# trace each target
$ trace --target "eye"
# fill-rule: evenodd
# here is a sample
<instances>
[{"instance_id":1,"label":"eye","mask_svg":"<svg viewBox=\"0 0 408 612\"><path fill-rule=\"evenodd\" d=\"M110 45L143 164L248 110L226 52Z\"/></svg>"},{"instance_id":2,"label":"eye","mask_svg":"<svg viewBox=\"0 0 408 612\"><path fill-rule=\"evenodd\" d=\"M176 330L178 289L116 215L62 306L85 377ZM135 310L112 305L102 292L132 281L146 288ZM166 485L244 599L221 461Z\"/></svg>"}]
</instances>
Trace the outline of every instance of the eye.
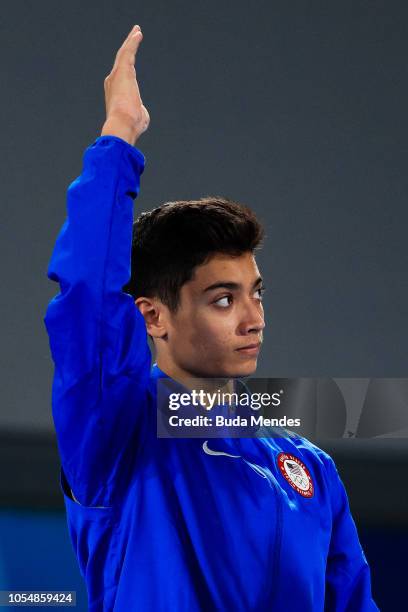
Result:
<instances>
[{"instance_id":1,"label":"eye","mask_svg":"<svg viewBox=\"0 0 408 612\"><path fill-rule=\"evenodd\" d=\"M231 304L227 301L230 300L232 300L232 296L230 295L226 296L224 296L214 301L214 305L215 304L224 308L228 307Z\"/></svg>"},{"instance_id":2,"label":"eye","mask_svg":"<svg viewBox=\"0 0 408 612\"><path fill-rule=\"evenodd\" d=\"M261 302L262 301L264 292L265 292L266 288L265 286L260 286L255 292L256 295L258 292L259 296L258 298Z\"/></svg>"}]
</instances>

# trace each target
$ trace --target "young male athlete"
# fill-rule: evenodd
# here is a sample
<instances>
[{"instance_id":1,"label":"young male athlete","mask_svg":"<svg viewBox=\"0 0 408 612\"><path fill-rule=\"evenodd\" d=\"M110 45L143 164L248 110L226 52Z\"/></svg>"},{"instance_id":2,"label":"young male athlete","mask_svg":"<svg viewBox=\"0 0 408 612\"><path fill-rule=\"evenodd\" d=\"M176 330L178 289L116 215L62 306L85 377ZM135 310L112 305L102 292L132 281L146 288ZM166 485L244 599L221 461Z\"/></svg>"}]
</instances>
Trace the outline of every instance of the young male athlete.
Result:
<instances>
[{"instance_id":1,"label":"young male athlete","mask_svg":"<svg viewBox=\"0 0 408 612\"><path fill-rule=\"evenodd\" d=\"M224 198L203 198L197 201L168 203L139 217L133 233L133 199L138 195L145 158L134 145L149 125L150 117L141 99L134 67L136 53L143 36L136 25L117 53L113 69L105 81L106 119L101 135L84 153L82 174L68 186L67 218L57 239L47 276L60 284L61 292L50 301L44 318L55 367L52 392L53 413L62 465L61 480L71 538L88 591L89 610L149 612L247 611L378 611L371 597L370 573L350 511L345 490L331 456L302 437L177 439L156 436L156 397L159 378L183 382L189 377L235 379L255 372L264 324L261 278L253 255L262 238L262 229L250 209ZM157 360L152 366L148 335L153 339Z\"/></svg>"}]
</instances>

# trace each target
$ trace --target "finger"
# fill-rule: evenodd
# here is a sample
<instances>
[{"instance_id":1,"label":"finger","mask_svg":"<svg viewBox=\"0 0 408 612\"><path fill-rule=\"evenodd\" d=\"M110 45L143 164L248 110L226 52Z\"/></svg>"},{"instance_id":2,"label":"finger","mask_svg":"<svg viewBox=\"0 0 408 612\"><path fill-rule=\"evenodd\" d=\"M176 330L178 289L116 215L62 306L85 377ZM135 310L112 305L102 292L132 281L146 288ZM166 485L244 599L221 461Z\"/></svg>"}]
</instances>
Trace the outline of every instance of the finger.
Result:
<instances>
[{"instance_id":1,"label":"finger","mask_svg":"<svg viewBox=\"0 0 408 612\"><path fill-rule=\"evenodd\" d=\"M134 65L135 61L136 54L143 37L140 26L136 25L132 29L118 51L116 55L115 62L113 68L118 68L121 64L126 65L130 64Z\"/></svg>"},{"instance_id":2,"label":"finger","mask_svg":"<svg viewBox=\"0 0 408 612\"><path fill-rule=\"evenodd\" d=\"M132 34L124 47L121 51L120 57L120 61L129 64L134 65L137 52L141 43L143 39L143 33L139 30Z\"/></svg>"},{"instance_id":3,"label":"finger","mask_svg":"<svg viewBox=\"0 0 408 612\"><path fill-rule=\"evenodd\" d=\"M121 57L121 54L124 49L128 43L131 37L132 36L139 31L140 31L140 27L139 25L135 25L131 30L119 49L116 54L115 61L113 67L113 69L117 68L119 62Z\"/></svg>"}]
</instances>

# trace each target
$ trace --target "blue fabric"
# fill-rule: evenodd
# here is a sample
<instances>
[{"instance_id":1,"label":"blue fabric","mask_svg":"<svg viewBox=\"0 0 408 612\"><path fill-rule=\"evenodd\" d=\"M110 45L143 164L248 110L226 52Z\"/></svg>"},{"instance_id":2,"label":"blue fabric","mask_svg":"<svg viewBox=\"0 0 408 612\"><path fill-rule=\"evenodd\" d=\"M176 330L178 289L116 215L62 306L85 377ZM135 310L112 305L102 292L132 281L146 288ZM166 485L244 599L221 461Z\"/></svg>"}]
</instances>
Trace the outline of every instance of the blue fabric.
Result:
<instances>
[{"instance_id":1,"label":"blue fabric","mask_svg":"<svg viewBox=\"0 0 408 612\"><path fill-rule=\"evenodd\" d=\"M228 454L211 455L204 451L202 439L156 438L156 405L157 379L166 375L151 360L144 321L131 296L121 290L129 279L134 198L138 195L145 159L141 152L116 136L101 136L85 150L81 175L68 186L67 215L49 262L48 277L60 284L60 293L51 300L44 318L55 368L52 392L52 407L61 461L61 482L71 539L88 591L90 611L146 612L245 611L364 611L379 610L371 598L370 573L350 511L345 490L331 456L301 437L209 439L210 450ZM276 462L281 452L288 452L306 465L314 485L314 495L305 498L284 477ZM78 503L68 496L71 488Z\"/></svg>"}]
</instances>

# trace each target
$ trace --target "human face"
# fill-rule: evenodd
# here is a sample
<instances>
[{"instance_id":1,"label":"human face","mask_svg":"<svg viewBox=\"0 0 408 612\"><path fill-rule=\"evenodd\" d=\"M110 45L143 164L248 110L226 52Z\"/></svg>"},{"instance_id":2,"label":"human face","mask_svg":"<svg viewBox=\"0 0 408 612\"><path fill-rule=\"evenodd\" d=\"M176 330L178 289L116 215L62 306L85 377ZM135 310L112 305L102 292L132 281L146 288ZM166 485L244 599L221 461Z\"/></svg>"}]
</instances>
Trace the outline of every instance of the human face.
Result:
<instances>
[{"instance_id":1,"label":"human face","mask_svg":"<svg viewBox=\"0 0 408 612\"><path fill-rule=\"evenodd\" d=\"M176 313L170 313L167 328L167 369L192 376L211 377L238 377L251 375L256 369L265 323L262 301L262 281L252 252L246 252L238 257L217 253L206 263L197 267L193 278L182 286L180 294L180 303Z\"/></svg>"}]
</instances>

